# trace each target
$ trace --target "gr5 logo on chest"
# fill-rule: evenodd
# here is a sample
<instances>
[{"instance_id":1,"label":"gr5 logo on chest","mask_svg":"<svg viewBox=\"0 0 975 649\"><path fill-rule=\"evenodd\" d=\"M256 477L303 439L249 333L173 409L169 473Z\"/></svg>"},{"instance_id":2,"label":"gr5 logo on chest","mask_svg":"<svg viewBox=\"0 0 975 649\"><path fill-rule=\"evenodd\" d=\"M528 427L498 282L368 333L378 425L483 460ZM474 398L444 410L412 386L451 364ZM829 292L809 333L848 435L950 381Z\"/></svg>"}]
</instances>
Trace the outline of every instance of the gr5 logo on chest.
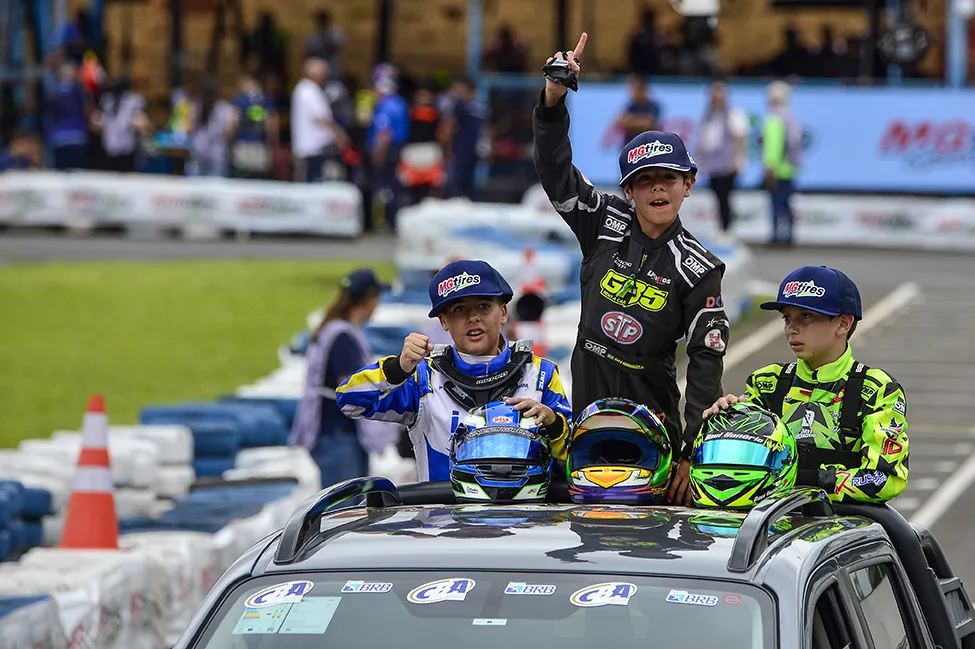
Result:
<instances>
[{"instance_id":1,"label":"gr5 logo on chest","mask_svg":"<svg viewBox=\"0 0 975 649\"><path fill-rule=\"evenodd\" d=\"M415 588L407 595L408 601L415 604L426 604L447 601L463 601L466 597L475 587L475 581L467 578L449 578L426 583Z\"/></svg>"},{"instance_id":2,"label":"gr5 logo on chest","mask_svg":"<svg viewBox=\"0 0 975 649\"><path fill-rule=\"evenodd\" d=\"M631 316L619 311L612 311L604 314L601 319L601 327L602 331L606 336L620 344L627 345L635 343L642 337L644 329L642 325L635 319Z\"/></svg>"},{"instance_id":3,"label":"gr5 logo on chest","mask_svg":"<svg viewBox=\"0 0 975 649\"><path fill-rule=\"evenodd\" d=\"M670 293L641 280L632 278L622 274L613 269L609 269L600 281L600 294L609 301L621 306L627 307L637 305L648 311L655 312L662 310L666 305L669 294ZM629 282L630 290L624 290Z\"/></svg>"}]
</instances>

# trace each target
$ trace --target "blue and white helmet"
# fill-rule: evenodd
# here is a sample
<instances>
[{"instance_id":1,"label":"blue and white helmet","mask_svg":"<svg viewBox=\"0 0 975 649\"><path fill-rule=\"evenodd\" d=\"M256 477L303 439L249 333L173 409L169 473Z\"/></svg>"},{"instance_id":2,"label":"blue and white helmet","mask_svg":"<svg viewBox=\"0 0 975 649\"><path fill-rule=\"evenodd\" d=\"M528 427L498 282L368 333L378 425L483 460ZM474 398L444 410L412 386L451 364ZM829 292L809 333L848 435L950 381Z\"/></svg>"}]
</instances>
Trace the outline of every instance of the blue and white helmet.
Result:
<instances>
[{"instance_id":1,"label":"blue and white helmet","mask_svg":"<svg viewBox=\"0 0 975 649\"><path fill-rule=\"evenodd\" d=\"M472 410L451 437L449 445L450 473L452 486L456 499L461 502L539 502L545 500L550 480L552 459L550 441L534 418L524 417L510 405L500 402L492 402Z\"/></svg>"}]
</instances>

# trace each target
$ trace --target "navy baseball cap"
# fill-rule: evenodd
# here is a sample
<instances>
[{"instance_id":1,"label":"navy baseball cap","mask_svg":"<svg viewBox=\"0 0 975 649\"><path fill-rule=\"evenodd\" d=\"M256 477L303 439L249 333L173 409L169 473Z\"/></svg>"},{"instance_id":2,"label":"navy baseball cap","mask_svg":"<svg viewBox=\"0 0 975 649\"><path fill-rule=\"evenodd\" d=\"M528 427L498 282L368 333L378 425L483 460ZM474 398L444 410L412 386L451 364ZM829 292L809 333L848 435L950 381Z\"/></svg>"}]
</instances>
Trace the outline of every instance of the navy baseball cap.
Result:
<instances>
[{"instance_id":1,"label":"navy baseball cap","mask_svg":"<svg viewBox=\"0 0 975 649\"><path fill-rule=\"evenodd\" d=\"M381 283L376 276L373 270L369 269L359 269L350 273L341 280L340 285L343 289L349 292L353 297L358 298L364 297L371 293L380 293L389 288L388 284Z\"/></svg>"},{"instance_id":2,"label":"navy baseball cap","mask_svg":"<svg viewBox=\"0 0 975 649\"><path fill-rule=\"evenodd\" d=\"M663 167L682 172L692 172L696 174L698 167L679 136L674 132L645 131L632 139L622 150L619 157L619 163L621 179L619 184L621 188L638 171L651 167Z\"/></svg>"},{"instance_id":3,"label":"navy baseball cap","mask_svg":"<svg viewBox=\"0 0 975 649\"><path fill-rule=\"evenodd\" d=\"M513 292L507 281L491 266L487 262L479 260L459 260L447 264L434 276L429 285L429 293L432 307L428 317L437 317L450 302L467 297L501 297L506 304L513 297Z\"/></svg>"},{"instance_id":4,"label":"navy baseball cap","mask_svg":"<svg viewBox=\"0 0 975 649\"><path fill-rule=\"evenodd\" d=\"M857 320L862 319L860 294L855 283L841 271L824 266L804 266L790 273L781 283L776 301L763 303L759 306L765 310L780 310L786 306L793 306L832 316L851 315Z\"/></svg>"}]
</instances>

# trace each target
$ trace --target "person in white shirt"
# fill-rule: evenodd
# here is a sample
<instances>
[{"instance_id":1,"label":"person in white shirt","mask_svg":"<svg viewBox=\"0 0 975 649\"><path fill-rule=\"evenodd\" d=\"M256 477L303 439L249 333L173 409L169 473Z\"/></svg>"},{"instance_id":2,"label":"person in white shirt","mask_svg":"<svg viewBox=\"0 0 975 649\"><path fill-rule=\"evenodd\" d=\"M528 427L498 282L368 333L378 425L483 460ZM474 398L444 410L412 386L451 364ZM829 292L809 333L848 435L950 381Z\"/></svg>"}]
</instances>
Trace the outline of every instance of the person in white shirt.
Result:
<instances>
[{"instance_id":1,"label":"person in white shirt","mask_svg":"<svg viewBox=\"0 0 975 649\"><path fill-rule=\"evenodd\" d=\"M295 164L295 181L300 182L321 182L326 163L337 159L341 149L348 145L349 139L343 128L334 120L330 105L323 89L328 77L328 63L322 59L312 57L305 61L302 80L295 86L292 96L291 117L292 150Z\"/></svg>"},{"instance_id":2,"label":"person in white shirt","mask_svg":"<svg viewBox=\"0 0 975 649\"><path fill-rule=\"evenodd\" d=\"M748 116L741 110L730 105L728 101L728 88L724 80L716 79L711 85L709 106L700 126L700 133L694 153L700 169L708 175L711 187L717 201L722 232L728 232L732 222L730 197L738 174L743 171L747 163L747 138L750 126Z\"/></svg>"}]
</instances>

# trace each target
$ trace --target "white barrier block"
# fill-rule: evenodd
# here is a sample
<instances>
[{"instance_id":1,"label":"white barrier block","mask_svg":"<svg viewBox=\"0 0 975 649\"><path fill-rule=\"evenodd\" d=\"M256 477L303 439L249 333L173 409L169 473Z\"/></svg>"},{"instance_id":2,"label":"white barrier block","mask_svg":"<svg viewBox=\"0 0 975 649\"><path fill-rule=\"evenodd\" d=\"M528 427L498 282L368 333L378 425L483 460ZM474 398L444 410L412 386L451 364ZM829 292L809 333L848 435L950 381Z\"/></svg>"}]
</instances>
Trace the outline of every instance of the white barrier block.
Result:
<instances>
[{"instance_id":1,"label":"white barrier block","mask_svg":"<svg viewBox=\"0 0 975 649\"><path fill-rule=\"evenodd\" d=\"M35 548L24 555L19 562L22 566L59 570L68 585L87 583L94 585L96 601L100 611L97 628L97 646L109 649L157 649L163 645L163 623L168 616L171 603L167 598L166 567L153 557L128 551L99 551Z\"/></svg>"},{"instance_id":2,"label":"white barrier block","mask_svg":"<svg viewBox=\"0 0 975 649\"><path fill-rule=\"evenodd\" d=\"M188 427L181 425L161 425L111 426L109 430L110 439L118 439L133 438L151 443L156 447L158 460L161 466L174 465L187 465L192 464L194 457L194 445L192 432Z\"/></svg>"},{"instance_id":3,"label":"white barrier block","mask_svg":"<svg viewBox=\"0 0 975 649\"><path fill-rule=\"evenodd\" d=\"M160 466L153 489L159 498L179 499L189 493L190 488L196 480L195 470L192 465L174 465L170 466Z\"/></svg>"},{"instance_id":4,"label":"white barrier block","mask_svg":"<svg viewBox=\"0 0 975 649\"><path fill-rule=\"evenodd\" d=\"M147 554L165 567L166 578L164 584L167 590L167 599L171 605L166 619L162 620L164 647L172 646L186 627L219 573L212 535L198 532L160 532L127 533L119 538L120 547L135 553Z\"/></svg>"},{"instance_id":5,"label":"white barrier block","mask_svg":"<svg viewBox=\"0 0 975 649\"><path fill-rule=\"evenodd\" d=\"M0 616L0 647L7 649L67 649L68 643L61 622L56 601L52 598L48 598L20 607L5 615Z\"/></svg>"}]
</instances>

